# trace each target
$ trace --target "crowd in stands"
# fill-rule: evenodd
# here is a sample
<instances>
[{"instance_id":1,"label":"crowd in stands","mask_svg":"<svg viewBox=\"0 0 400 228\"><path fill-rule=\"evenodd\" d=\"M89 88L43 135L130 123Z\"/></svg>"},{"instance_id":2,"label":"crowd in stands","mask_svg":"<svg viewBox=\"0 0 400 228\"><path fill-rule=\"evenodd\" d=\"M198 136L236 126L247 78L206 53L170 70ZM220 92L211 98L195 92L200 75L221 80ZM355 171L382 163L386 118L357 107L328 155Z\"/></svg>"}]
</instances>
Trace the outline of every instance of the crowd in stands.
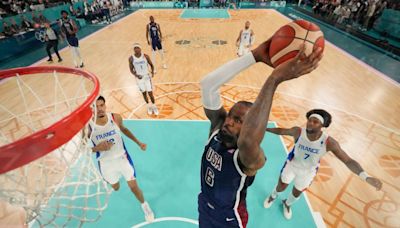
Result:
<instances>
[{"instance_id":1,"label":"crowd in stands","mask_svg":"<svg viewBox=\"0 0 400 228\"><path fill-rule=\"evenodd\" d=\"M18 25L15 20L15 19L11 18L9 24L8 22L4 20L3 23L3 28L2 35L7 36L12 36L21 32L36 28L43 27L45 23L50 23L50 21L41 13L36 14L36 12L32 12L32 20L29 20L26 16L22 15L20 17L22 22Z\"/></svg>"},{"instance_id":2,"label":"crowd in stands","mask_svg":"<svg viewBox=\"0 0 400 228\"><path fill-rule=\"evenodd\" d=\"M24 0L26 1L20 0L0 0L0 17L5 18L3 17L11 16L31 11L39 10L43 10L44 8L48 8L62 4L71 3L72 3L71 0Z\"/></svg>"},{"instance_id":3,"label":"crowd in stands","mask_svg":"<svg viewBox=\"0 0 400 228\"><path fill-rule=\"evenodd\" d=\"M396 0L329 0L317 0L313 7L313 13L319 15L335 23L353 27L365 31L369 30L373 27L374 23L382 14L385 9L388 8L398 9L400 7L400 3Z\"/></svg>"},{"instance_id":4,"label":"crowd in stands","mask_svg":"<svg viewBox=\"0 0 400 228\"><path fill-rule=\"evenodd\" d=\"M69 9L69 13L72 17L84 19L90 23L108 23L108 24L112 22L112 17L120 13L129 6L130 1L126 0L93 0L90 4L88 0L83 0L83 8L79 7L73 7L73 2L67 1L70 5ZM32 29L40 28L44 28L46 23L56 23L56 21L51 22L40 12L32 11L32 16L30 20L23 14L20 15L21 23L17 24L13 18L4 20L2 25L3 29L0 33L0 36L4 36L8 37ZM7 0L2 2L12 2L17 3L18 1ZM55 0L44 0L47 2L55 2ZM19 13L23 13L23 11L18 11ZM24 2L27 4L28 0Z\"/></svg>"},{"instance_id":5,"label":"crowd in stands","mask_svg":"<svg viewBox=\"0 0 400 228\"><path fill-rule=\"evenodd\" d=\"M86 0L83 3L83 9L79 7L76 9L73 8L71 4L70 9L70 13L77 18L82 18L91 23L96 23L104 21L107 23L111 23L111 17L120 13L128 7L130 1L126 0L94 0L90 3Z\"/></svg>"}]
</instances>

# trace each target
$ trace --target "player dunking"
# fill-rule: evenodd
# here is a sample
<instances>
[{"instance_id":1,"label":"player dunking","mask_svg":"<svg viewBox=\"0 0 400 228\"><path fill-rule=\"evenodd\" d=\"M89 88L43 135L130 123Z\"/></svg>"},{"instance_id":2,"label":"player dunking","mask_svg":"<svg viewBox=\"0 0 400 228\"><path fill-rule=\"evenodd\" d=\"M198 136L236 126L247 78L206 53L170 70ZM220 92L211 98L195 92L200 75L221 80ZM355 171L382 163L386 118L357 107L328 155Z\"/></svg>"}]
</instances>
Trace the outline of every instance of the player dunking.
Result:
<instances>
[{"instance_id":1,"label":"player dunking","mask_svg":"<svg viewBox=\"0 0 400 228\"><path fill-rule=\"evenodd\" d=\"M92 151L96 153L96 157L98 161L99 169L103 177L112 187L116 191L120 189L119 179L122 174L126 180L128 185L133 193L140 202L145 216L146 221L150 222L154 220L154 215L150 207L144 198L143 194L136 181L136 175L133 163L127 151L123 140L120 131L136 143L142 150L146 150L146 145L138 140L123 124L122 118L119 114L106 112L106 106L104 97L99 96L96 102L97 115L94 123L92 120L89 124L89 135L94 147L92 147Z\"/></svg>"},{"instance_id":2,"label":"player dunking","mask_svg":"<svg viewBox=\"0 0 400 228\"><path fill-rule=\"evenodd\" d=\"M62 36L66 38L67 42L70 47L72 51L73 61L76 68L80 67L84 67L83 59L82 59L79 48L79 41L76 35L78 31L78 29L74 21L68 17L68 12L62 9L61 13L62 17L60 20L60 24L61 32Z\"/></svg>"},{"instance_id":3,"label":"player dunking","mask_svg":"<svg viewBox=\"0 0 400 228\"><path fill-rule=\"evenodd\" d=\"M243 29L241 30L237 39L236 42L237 48L238 46L237 54L239 57L250 52L251 45L254 44L255 39L254 38L254 33L252 29L250 29L250 22L248 21L246 21L245 25L245 29Z\"/></svg>"},{"instance_id":4,"label":"player dunking","mask_svg":"<svg viewBox=\"0 0 400 228\"><path fill-rule=\"evenodd\" d=\"M137 83L138 87L142 94L144 99L148 106L147 109L148 115L154 114L158 116L159 112L155 104L155 99L153 93L152 77L154 77L154 66L148 55L141 52L141 47L137 42L133 46L134 50L134 54L129 59L129 66L131 73L135 76ZM149 72L148 65L150 65L151 69L151 78ZM151 103L150 105L147 95L150 97Z\"/></svg>"},{"instance_id":5,"label":"player dunking","mask_svg":"<svg viewBox=\"0 0 400 228\"><path fill-rule=\"evenodd\" d=\"M150 44L152 48L152 59L155 66L156 64L156 52L157 50L160 54L162 61L164 70L168 67L164 61L164 54L162 46L162 35L160 25L154 21L154 17L150 15L150 22L146 27L146 38L149 46ZM156 70L153 72L156 73Z\"/></svg>"},{"instance_id":6,"label":"player dunking","mask_svg":"<svg viewBox=\"0 0 400 228\"><path fill-rule=\"evenodd\" d=\"M291 182L294 181L294 186L292 192L287 199L283 200L283 213L286 220L292 217L291 205L298 200L302 192L310 186L317 173L320 160L329 150L350 169L354 173L358 175L365 181L379 190L382 186L382 182L378 179L370 176L365 172L358 162L349 157L346 152L342 149L337 141L326 133L322 131L323 127L328 128L332 119L330 114L324 110L316 109L310 111L306 114L307 122L306 128L294 127L289 129L281 128L267 128L267 131L279 135L288 135L294 138L295 144L292 150L289 154L287 160L284 164L277 184L270 196L267 197L264 202L264 207L269 208L280 193L284 191Z\"/></svg>"},{"instance_id":7,"label":"player dunking","mask_svg":"<svg viewBox=\"0 0 400 228\"><path fill-rule=\"evenodd\" d=\"M200 228L246 227L248 216L246 206L246 197L247 189L252 183L257 171L265 165L266 158L260 144L263 139L268 120L274 93L279 84L285 81L293 79L310 72L316 68L318 63L322 57L320 48L307 57L304 53L304 45L296 58L278 66L267 79L253 104L246 101L239 101L227 113L221 103L220 88L223 84L231 80L239 73L257 62L262 62L271 65L268 53L270 41L266 41L254 50L242 57L229 62L207 75L201 82L202 100L206 116L211 121L210 136L208 142L205 147L201 161L201 192L198 197L199 222Z\"/></svg>"}]
</instances>

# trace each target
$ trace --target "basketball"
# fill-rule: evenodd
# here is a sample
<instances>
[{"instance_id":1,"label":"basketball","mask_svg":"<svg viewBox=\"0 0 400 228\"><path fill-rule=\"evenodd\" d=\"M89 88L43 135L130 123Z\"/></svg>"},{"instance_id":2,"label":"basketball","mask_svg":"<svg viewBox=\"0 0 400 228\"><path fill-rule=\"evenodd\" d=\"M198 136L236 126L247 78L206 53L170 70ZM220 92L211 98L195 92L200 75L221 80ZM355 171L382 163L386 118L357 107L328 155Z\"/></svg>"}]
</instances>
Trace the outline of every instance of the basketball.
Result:
<instances>
[{"instance_id":1,"label":"basketball","mask_svg":"<svg viewBox=\"0 0 400 228\"><path fill-rule=\"evenodd\" d=\"M311 54L313 50L318 49L316 48L320 47L324 50L324 37L322 32L318 26L313 23L309 22L305 20L296 20L284 26L277 31L276 31L271 40L269 51L269 55L272 63L275 68L282 63L293 58L298 54L299 48L302 43L305 43L306 47L305 53L307 56Z\"/></svg>"}]
</instances>

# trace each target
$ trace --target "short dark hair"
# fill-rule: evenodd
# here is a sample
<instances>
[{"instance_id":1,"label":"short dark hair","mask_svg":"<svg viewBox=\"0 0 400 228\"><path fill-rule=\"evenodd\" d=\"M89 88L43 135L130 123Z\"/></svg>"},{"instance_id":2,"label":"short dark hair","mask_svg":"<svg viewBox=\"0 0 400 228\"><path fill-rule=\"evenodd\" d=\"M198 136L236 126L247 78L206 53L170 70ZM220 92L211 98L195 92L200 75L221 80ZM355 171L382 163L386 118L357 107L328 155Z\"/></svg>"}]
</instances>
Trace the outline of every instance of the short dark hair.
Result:
<instances>
[{"instance_id":1,"label":"short dark hair","mask_svg":"<svg viewBox=\"0 0 400 228\"><path fill-rule=\"evenodd\" d=\"M239 101L235 104L241 104L249 108L252 107L253 103L248 101L245 101L241 100L243 101Z\"/></svg>"},{"instance_id":2,"label":"short dark hair","mask_svg":"<svg viewBox=\"0 0 400 228\"><path fill-rule=\"evenodd\" d=\"M64 10L62 10L61 13L61 15L65 13L66 14L68 15L68 12Z\"/></svg>"},{"instance_id":3,"label":"short dark hair","mask_svg":"<svg viewBox=\"0 0 400 228\"><path fill-rule=\"evenodd\" d=\"M104 97L100 95L97 99L97 101L102 100L105 104L105 98Z\"/></svg>"},{"instance_id":4,"label":"short dark hair","mask_svg":"<svg viewBox=\"0 0 400 228\"><path fill-rule=\"evenodd\" d=\"M323 117L324 121L323 127L327 128L328 127L329 127L332 121L332 117L331 114L326 111L322 109L314 109L307 112L306 116L307 120L312 114L317 114Z\"/></svg>"}]
</instances>

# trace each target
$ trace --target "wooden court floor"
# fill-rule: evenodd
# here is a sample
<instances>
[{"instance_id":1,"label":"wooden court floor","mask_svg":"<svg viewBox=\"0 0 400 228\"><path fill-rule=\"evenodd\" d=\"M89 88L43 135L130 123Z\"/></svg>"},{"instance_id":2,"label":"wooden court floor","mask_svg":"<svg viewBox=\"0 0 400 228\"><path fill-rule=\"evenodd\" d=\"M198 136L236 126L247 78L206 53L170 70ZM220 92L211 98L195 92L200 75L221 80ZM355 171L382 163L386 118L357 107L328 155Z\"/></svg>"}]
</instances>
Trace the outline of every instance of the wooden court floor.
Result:
<instances>
[{"instance_id":1,"label":"wooden court floor","mask_svg":"<svg viewBox=\"0 0 400 228\"><path fill-rule=\"evenodd\" d=\"M318 175L311 187L306 191L314 211L319 211L328 227L400 227L400 86L390 82L377 72L328 42L319 68L308 76L282 84L276 93L270 118L282 127L305 126L305 113L312 108L324 108L333 115L333 123L326 131L340 142L345 151L360 163L367 172L382 179L384 186L382 191L376 191L353 174L330 153L322 159ZM81 41L81 51L85 64L85 69L96 74L100 78L102 94L106 97L109 111L121 113L124 118L141 119L157 118L162 119L181 119L192 120L205 119L201 104L198 81L206 74L225 62L235 58L235 41L246 20L251 21L251 27L256 35L256 45L267 39L281 26L290 21L286 17L273 10L250 10L230 11L231 19L180 19L181 10L140 10ZM128 68L128 57L133 54L132 45L136 41L142 44L144 52L151 55L150 47L146 44L145 27L150 15L154 16L165 37L163 42L168 69L162 69L159 55L157 59L157 73L154 78L156 102L161 113L158 117L147 115L142 97ZM273 69L258 63L240 75L221 89L224 99L224 105L229 109L235 100L254 100L260 88ZM13 212L8 205L0 205L0 226L7 224L21 224L22 218L21 211ZM73 66L70 50L61 51L64 66ZM284 140L288 148L293 147L293 141L285 136ZM274 153L266 148L266 153ZM267 163L264 169L269 168Z\"/></svg>"}]
</instances>

